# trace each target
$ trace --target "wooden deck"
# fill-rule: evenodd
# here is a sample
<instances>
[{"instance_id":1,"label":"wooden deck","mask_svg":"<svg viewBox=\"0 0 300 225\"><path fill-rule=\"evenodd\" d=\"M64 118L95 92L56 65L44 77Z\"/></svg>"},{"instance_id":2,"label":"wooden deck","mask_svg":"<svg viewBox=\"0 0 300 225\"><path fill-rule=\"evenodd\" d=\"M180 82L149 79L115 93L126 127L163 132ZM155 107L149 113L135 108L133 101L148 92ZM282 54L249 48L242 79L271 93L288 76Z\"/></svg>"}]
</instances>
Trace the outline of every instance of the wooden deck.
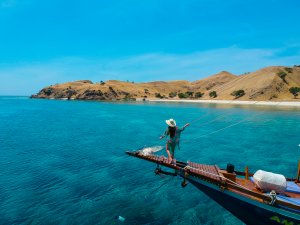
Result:
<instances>
[{"instance_id":1,"label":"wooden deck","mask_svg":"<svg viewBox=\"0 0 300 225\"><path fill-rule=\"evenodd\" d=\"M187 165L188 165L188 169L192 172L196 174L205 176L217 181L221 181L222 180L221 176L222 177L217 166L212 165L200 164L192 162L188 162Z\"/></svg>"}]
</instances>

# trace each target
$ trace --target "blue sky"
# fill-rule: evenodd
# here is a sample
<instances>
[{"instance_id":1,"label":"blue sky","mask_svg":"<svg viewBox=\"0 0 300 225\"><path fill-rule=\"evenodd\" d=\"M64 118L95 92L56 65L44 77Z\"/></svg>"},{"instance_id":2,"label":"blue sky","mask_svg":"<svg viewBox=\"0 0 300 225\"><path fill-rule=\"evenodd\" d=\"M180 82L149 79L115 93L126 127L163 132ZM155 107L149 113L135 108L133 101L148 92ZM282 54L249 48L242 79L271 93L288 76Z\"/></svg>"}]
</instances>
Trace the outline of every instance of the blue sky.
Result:
<instances>
[{"instance_id":1,"label":"blue sky","mask_svg":"<svg viewBox=\"0 0 300 225\"><path fill-rule=\"evenodd\" d=\"M135 81L172 80L184 79L193 81L216 73L223 70L238 74L256 70L266 66L277 65L289 66L300 63L300 0L267 0L263 1L253 0L139 0L112 0L108 1L96 0L48 0L0 0L0 95L29 95L35 93L44 86L57 83L82 79L88 79L95 81L114 79Z\"/></svg>"}]
</instances>

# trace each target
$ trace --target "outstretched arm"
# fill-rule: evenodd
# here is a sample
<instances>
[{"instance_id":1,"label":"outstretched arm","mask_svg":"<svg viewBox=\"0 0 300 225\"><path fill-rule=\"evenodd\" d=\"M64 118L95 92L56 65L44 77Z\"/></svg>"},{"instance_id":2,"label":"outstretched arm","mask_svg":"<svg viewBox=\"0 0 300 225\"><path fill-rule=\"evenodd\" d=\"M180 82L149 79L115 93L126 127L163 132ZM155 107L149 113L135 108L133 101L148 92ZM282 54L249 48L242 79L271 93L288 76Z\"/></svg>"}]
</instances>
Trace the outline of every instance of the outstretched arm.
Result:
<instances>
[{"instance_id":1,"label":"outstretched arm","mask_svg":"<svg viewBox=\"0 0 300 225\"><path fill-rule=\"evenodd\" d=\"M186 127L190 125L189 123L185 124L180 130L180 131L184 131Z\"/></svg>"},{"instance_id":2,"label":"outstretched arm","mask_svg":"<svg viewBox=\"0 0 300 225\"><path fill-rule=\"evenodd\" d=\"M184 128L189 126L191 124L189 123L188 123L184 125Z\"/></svg>"},{"instance_id":3,"label":"outstretched arm","mask_svg":"<svg viewBox=\"0 0 300 225\"><path fill-rule=\"evenodd\" d=\"M167 135L168 135L168 130L166 130L160 137L159 139L161 140L162 139Z\"/></svg>"}]
</instances>

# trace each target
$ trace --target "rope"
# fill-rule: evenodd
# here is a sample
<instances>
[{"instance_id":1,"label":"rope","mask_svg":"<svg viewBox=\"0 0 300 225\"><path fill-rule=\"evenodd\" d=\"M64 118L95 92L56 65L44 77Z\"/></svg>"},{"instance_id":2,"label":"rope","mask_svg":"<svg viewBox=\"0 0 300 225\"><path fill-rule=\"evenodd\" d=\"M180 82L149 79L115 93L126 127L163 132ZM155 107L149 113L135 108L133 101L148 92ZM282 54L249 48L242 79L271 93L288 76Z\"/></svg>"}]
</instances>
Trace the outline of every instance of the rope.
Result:
<instances>
[{"instance_id":1,"label":"rope","mask_svg":"<svg viewBox=\"0 0 300 225\"><path fill-rule=\"evenodd\" d=\"M191 121L190 124L194 123L207 116L208 115L210 115L208 113L204 115L199 117L194 120Z\"/></svg>"},{"instance_id":2,"label":"rope","mask_svg":"<svg viewBox=\"0 0 300 225\"><path fill-rule=\"evenodd\" d=\"M200 138L208 136L216 133L229 128L235 126L244 122L252 118L252 119L258 116L263 114L264 113L261 113L257 114L253 116L246 118L240 121L233 124L231 124L222 128L219 129L211 132L207 134L202 135L192 139L188 140L181 141L184 142L189 142L197 140Z\"/></svg>"},{"instance_id":3,"label":"rope","mask_svg":"<svg viewBox=\"0 0 300 225\"><path fill-rule=\"evenodd\" d=\"M276 203L277 197L276 193L273 189L269 194L269 195L271 198L271 202L268 204L273 205L274 205L275 201Z\"/></svg>"},{"instance_id":4,"label":"rope","mask_svg":"<svg viewBox=\"0 0 300 225\"><path fill-rule=\"evenodd\" d=\"M221 115L219 116L218 116L214 119L210 121L200 124L194 127L198 127L212 123L218 120L227 116L229 115Z\"/></svg>"},{"instance_id":5,"label":"rope","mask_svg":"<svg viewBox=\"0 0 300 225\"><path fill-rule=\"evenodd\" d=\"M233 84L242 80L248 77L246 75L248 74L242 74L244 75L240 75L237 79L230 80L232 81L227 82L224 84L220 86L215 89L213 89L217 92L221 92L225 90L230 88L230 86L228 88L228 84L229 85Z\"/></svg>"},{"instance_id":6,"label":"rope","mask_svg":"<svg viewBox=\"0 0 300 225\"><path fill-rule=\"evenodd\" d=\"M245 120L242 120L234 124L232 124L228 126L222 128L214 131L207 134L202 135L197 137L198 138L190 139L194 141L200 138L205 137L210 135L221 131L237 125L247 120L248 119L243 119Z\"/></svg>"}]
</instances>

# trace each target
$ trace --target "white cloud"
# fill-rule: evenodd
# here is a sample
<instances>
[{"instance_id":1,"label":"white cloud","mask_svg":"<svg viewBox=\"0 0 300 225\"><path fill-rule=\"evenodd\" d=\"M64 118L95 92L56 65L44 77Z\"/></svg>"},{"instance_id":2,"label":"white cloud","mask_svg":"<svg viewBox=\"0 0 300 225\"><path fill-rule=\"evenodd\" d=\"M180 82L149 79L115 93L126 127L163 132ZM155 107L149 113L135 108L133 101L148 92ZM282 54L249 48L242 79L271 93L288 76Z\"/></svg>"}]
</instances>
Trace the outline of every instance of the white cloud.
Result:
<instances>
[{"instance_id":1,"label":"white cloud","mask_svg":"<svg viewBox=\"0 0 300 225\"><path fill-rule=\"evenodd\" d=\"M217 49L187 54L175 54L155 53L112 59L65 58L56 59L46 62L40 62L24 63L16 65L0 65L0 76L1 80L0 89L0 94L31 94L36 92L43 87L52 84L82 79L89 79L95 81L112 79L127 80L138 82L144 81L163 80L176 80L180 79L191 80L195 80L200 79L224 70L237 74L254 71L267 66L276 65L290 66L296 64L300 64L300 55L298 54L287 56L280 55L288 48L276 49L243 49L236 46L227 48Z\"/></svg>"}]
</instances>

